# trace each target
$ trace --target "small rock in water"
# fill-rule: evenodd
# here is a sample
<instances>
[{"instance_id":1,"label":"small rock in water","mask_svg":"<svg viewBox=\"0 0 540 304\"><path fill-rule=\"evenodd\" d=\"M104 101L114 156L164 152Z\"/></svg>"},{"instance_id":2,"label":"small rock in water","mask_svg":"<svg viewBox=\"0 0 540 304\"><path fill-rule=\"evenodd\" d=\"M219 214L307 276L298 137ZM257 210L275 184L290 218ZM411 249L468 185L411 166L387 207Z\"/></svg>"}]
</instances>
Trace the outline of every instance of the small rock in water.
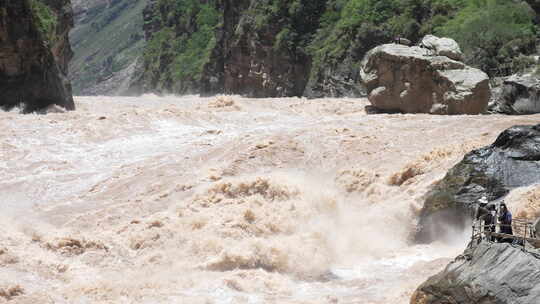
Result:
<instances>
[{"instance_id":1,"label":"small rock in water","mask_svg":"<svg viewBox=\"0 0 540 304\"><path fill-rule=\"evenodd\" d=\"M40 111L37 111L38 114L46 114L59 113L63 113L68 112L63 107L53 104Z\"/></svg>"}]
</instances>

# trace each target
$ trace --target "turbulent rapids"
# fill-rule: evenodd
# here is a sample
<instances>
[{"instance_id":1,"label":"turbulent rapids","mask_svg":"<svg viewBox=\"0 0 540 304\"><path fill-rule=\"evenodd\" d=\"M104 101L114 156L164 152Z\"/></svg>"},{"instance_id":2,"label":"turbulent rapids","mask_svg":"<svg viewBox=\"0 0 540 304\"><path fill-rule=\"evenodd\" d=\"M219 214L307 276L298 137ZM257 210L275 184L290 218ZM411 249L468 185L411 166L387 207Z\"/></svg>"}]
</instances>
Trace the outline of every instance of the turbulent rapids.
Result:
<instances>
[{"instance_id":1,"label":"turbulent rapids","mask_svg":"<svg viewBox=\"0 0 540 304\"><path fill-rule=\"evenodd\" d=\"M411 243L426 190L469 151L492 142L502 130L513 125L537 123L540 116L496 116L367 115L364 109L368 102L360 99L246 99L238 97L168 97L145 96L138 98L102 97L76 97L77 112L23 116L13 112L0 112L0 202L0 302L45 303L407 303L414 289L427 277L439 271L466 246L467 232L450 231L437 242L426 246Z\"/></svg>"}]
</instances>

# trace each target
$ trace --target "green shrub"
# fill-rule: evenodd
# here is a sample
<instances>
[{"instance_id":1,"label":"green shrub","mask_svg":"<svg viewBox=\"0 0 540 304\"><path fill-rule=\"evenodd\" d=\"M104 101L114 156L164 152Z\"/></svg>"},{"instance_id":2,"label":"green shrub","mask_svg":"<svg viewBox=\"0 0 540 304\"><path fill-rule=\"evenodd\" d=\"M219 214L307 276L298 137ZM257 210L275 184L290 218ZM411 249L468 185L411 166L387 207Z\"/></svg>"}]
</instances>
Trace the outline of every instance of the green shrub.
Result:
<instances>
[{"instance_id":1,"label":"green shrub","mask_svg":"<svg viewBox=\"0 0 540 304\"><path fill-rule=\"evenodd\" d=\"M209 62L212 51L216 43L215 30L220 24L220 16L215 7L214 1L208 1L204 4L196 0L159 0L152 22L161 24L161 29L153 35L147 43L144 54L144 60L147 67L147 74L154 81L160 82L163 86L180 91L187 89L193 81L200 81L205 65Z\"/></svg>"},{"instance_id":2,"label":"green shrub","mask_svg":"<svg viewBox=\"0 0 540 304\"><path fill-rule=\"evenodd\" d=\"M30 3L34 18L34 21L45 39L50 42L54 42L57 38L56 29L58 22L56 14L52 11L50 7L43 3L39 0L31 0Z\"/></svg>"},{"instance_id":3,"label":"green shrub","mask_svg":"<svg viewBox=\"0 0 540 304\"><path fill-rule=\"evenodd\" d=\"M176 46L179 51L174 61L174 79L179 81L186 80L200 80L205 65L209 62L211 53L216 43L216 40L214 31L220 20L217 10L208 4L204 4L199 7L196 16L197 30L185 39L180 38L177 42Z\"/></svg>"},{"instance_id":4,"label":"green shrub","mask_svg":"<svg viewBox=\"0 0 540 304\"><path fill-rule=\"evenodd\" d=\"M535 29L533 23L533 17L527 9L519 3L505 0L473 0L457 13L455 17L436 29L437 34L453 38L459 43L466 55L469 63L476 66L489 73L497 70L498 65L511 60L511 57L517 55L504 46L509 42L519 41L524 42L517 47L526 52L530 41L535 38Z\"/></svg>"},{"instance_id":5,"label":"green shrub","mask_svg":"<svg viewBox=\"0 0 540 304\"><path fill-rule=\"evenodd\" d=\"M358 66L365 53L379 44L391 42L393 37L399 36L407 38L416 44L426 33L454 38L462 47L467 62L492 74L492 70L500 71L502 66L510 65L515 69L520 69L529 62L518 56L529 54L535 46L536 30L530 8L524 1L514 0L259 0L249 2L249 6L240 12L240 21L230 39L230 45L238 45L254 40L273 47L272 51L278 56L307 59L310 64L310 84L316 83L336 70L351 76L358 75ZM222 8L217 0L158 0L152 22L162 29L149 40L145 53L145 62L152 70L152 76L159 76L161 82L178 85L180 91L200 80L209 63L217 43L216 30L222 26L223 16L218 10ZM273 36L273 41L266 40Z\"/></svg>"}]
</instances>

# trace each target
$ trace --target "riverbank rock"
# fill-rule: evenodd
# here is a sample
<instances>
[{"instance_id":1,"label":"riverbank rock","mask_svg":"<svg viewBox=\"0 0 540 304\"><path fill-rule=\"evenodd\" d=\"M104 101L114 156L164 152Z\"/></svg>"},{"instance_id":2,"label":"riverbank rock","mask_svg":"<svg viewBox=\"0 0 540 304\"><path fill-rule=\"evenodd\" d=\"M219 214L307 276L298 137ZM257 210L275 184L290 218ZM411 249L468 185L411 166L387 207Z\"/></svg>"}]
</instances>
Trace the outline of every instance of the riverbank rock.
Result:
<instances>
[{"instance_id":1,"label":"riverbank rock","mask_svg":"<svg viewBox=\"0 0 540 304\"><path fill-rule=\"evenodd\" d=\"M503 81L502 87L498 88L499 92L497 97L489 106L489 112L514 115L529 114L540 113L540 80L537 76L530 74L526 74L524 75L513 75Z\"/></svg>"},{"instance_id":2,"label":"riverbank rock","mask_svg":"<svg viewBox=\"0 0 540 304\"><path fill-rule=\"evenodd\" d=\"M535 126L514 126L501 133L493 144L473 151L467 154L462 161L452 168L441 181L436 184L427 194L425 202L420 215L420 229L417 235L417 240L421 242L428 242L438 238L445 233L448 227L465 227L467 221L470 217L469 208L483 196L487 197L489 201L500 199L509 193L512 189L531 185L540 182L540 124Z\"/></svg>"},{"instance_id":3,"label":"riverbank rock","mask_svg":"<svg viewBox=\"0 0 540 304\"><path fill-rule=\"evenodd\" d=\"M467 250L464 254L448 265L444 271L430 278L418 288L411 298L410 304L436 304L445 303L474 304L483 303L506 304L527 304L538 303L540 296L540 261L538 252L530 253L506 243L492 243L484 242L473 248Z\"/></svg>"},{"instance_id":4,"label":"riverbank rock","mask_svg":"<svg viewBox=\"0 0 540 304\"><path fill-rule=\"evenodd\" d=\"M0 108L9 109L22 104L24 112L31 112L45 108L50 105L55 104L69 110L74 109L71 87L67 75L68 63L72 56L68 35L73 23L72 19L71 6L69 0L44 0L24 1L0 1L0 90L1 94ZM51 22L53 18L56 25L53 30L43 25L47 22Z\"/></svg>"},{"instance_id":5,"label":"riverbank rock","mask_svg":"<svg viewBox=\"0 0 540 304\"><path fill-rule=\"evenodd\" d=\"M398 111L408 113L455 114L478 114L484 112L490 99L489 80L488 76L483 72L445 56L434 55L432 50L415 46L411 47L395 44L386 44L375 48L368 52L362 62L361 77L367 90L369 100L375 108L386 111Z\"/></svg>"}]
</instances>

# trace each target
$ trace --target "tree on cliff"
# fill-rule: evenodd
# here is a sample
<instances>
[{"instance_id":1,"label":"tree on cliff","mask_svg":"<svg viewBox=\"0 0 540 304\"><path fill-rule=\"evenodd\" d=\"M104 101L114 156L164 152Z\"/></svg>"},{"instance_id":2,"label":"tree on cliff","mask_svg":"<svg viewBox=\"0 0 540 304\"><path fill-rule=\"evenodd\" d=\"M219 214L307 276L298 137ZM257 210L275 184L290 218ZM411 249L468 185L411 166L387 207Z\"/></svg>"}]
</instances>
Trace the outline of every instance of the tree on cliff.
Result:
<instances>
[{"instance_id":1,"label":"tree on cliff","mask_svg":"<svg viewBox=\"0 0 540 304\"><path fill-rule=\"evenodd\" d=\"M533 23L535 15L531 8L524 2L519 2L503 0L475 0L468 2L464 8L458 11L455 17L436 29L438 34L451 37L457 40L467 55L467 61L492 75L497 73L499 67L504 64L511 64L512 60L522 53L530 53L535 49L536 35L536 29Z\"/></svg>"}]
</instances>

